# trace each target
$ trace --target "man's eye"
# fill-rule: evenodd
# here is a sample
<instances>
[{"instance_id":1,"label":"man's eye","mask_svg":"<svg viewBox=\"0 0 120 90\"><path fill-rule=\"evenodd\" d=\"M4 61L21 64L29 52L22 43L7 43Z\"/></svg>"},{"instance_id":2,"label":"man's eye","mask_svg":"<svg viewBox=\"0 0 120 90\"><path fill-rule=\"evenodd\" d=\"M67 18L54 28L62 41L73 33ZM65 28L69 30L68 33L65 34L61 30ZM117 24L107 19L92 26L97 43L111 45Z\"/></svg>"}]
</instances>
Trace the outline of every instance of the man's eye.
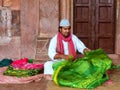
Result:
<instances>
[{"instance_id":1,"label":"man's eye","mask_svg":"<svg viewBox=\"0 0 120 90\"><path fill-rule=\"evenodd\" d=\"M65 28L65 30L69 30L71 28Z\"/></svg>"}]
</instances>

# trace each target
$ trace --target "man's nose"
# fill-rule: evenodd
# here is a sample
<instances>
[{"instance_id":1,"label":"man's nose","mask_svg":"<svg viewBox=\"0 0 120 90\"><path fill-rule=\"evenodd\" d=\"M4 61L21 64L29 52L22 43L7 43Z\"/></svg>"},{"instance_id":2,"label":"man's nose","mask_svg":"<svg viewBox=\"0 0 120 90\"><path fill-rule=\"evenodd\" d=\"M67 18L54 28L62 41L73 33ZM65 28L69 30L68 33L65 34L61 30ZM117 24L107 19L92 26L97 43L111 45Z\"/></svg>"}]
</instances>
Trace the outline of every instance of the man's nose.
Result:
<instances>
[{"instance_id":1,"label":"man's nose","mask_svg":"<svg viewBox=\"0 0 120 90\"><path fill-rule=\"evenodd\" d=\"M70 32L70 29L68 28L67 27L66 32Z\"/></svg>"}]
</instances>

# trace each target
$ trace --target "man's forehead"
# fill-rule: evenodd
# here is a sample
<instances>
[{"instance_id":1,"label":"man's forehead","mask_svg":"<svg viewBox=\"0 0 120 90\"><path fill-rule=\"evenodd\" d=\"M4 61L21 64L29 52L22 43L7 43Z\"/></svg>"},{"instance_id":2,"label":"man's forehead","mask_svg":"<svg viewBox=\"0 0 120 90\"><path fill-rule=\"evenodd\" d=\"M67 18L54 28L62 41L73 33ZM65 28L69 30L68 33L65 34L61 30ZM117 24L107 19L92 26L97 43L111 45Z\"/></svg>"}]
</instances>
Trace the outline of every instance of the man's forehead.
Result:
<instances>
[{"instance_id":1,"label":"man's forehead","mask_svg":"<svg viewBox=\"0 0 120 90\"><path fill-rule=\"evenodd\" d=\"M72 28L69 26L63 26L65 27L61 27L64 28Z\"/></svg>"}]
</instances>

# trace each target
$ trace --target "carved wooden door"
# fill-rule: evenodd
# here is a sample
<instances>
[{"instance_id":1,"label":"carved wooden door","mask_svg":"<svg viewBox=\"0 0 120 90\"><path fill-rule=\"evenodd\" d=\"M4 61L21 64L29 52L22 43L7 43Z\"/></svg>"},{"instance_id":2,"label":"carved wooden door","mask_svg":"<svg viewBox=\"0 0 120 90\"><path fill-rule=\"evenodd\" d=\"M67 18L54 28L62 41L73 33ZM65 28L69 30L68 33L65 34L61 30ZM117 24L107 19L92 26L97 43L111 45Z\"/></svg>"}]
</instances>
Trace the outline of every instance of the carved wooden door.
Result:
<instances>
[{"instance_id":1,"label":"carved wooden door","mask_svg":"<svg viewBox=\"0 0 120 90\"><path fill-rule=\"evenodd\" d=\"M74 0L74 19L73 33L79 37L86 45L88 47L92 49L102 48L104 50L108 53L111 54L115 52L115 10L115 4L116 0Z\"/></svg>"}]
</instances>

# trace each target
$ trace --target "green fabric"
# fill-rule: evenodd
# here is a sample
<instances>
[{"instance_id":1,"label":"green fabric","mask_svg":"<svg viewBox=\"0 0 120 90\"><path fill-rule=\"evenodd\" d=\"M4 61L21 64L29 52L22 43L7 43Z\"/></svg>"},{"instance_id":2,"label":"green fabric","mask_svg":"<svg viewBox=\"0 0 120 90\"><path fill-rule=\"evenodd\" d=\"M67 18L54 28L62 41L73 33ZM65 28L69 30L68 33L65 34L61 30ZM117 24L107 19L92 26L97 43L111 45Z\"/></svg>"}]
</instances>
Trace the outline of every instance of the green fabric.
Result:
<instances>
[{"instance_id":1,"label":"green fabric","mask_svg":"<svg viewBox=\"0 0 120 90\"><path fill-rule=\"evenodd\" d=\"M112 65L111 69L116 69L120 68L120 66L116 65Z\"/></svg>"},{"instance_id":2,"label":"green fabric","mask_svg":"<svg viewBox=\"0 0 120 90\"><path fill-rule=\"evenodd\" d=\"M33 59L29 59L28 61L29 63L33 63Z\"/></svg>"},{"instance_id":3,"label":"green fabric","mask_svg":"<svg viewBox=\"0 0 120 90\"><path fill-rule=\"evenodd\" d=\"M0 61L0 67L8 66L13 62L12 59L8 59L6 58Z\"/></svg>"},{"instance_id":4,"label":"green fabric","mask_svg":"<svg viewBox=\"0 0 120 90\"><path fill-rule=\"evenodd\" d=\"M21 70L17 69L19 70L13 68L12 66L8 66L7 70L3 73L4 75L11 76L23 77L32 76L39 74L43 72L43 69L42 69L36 70L38 69L34 70L35 69L29 70Z\"/></svg>"},{"instance_id":5,"label":"green fabric","mask_svg":"<svg viewBox=\"0 0 120 90\"><path fill-rule=\"evenodd\" d=\"M112 62L112 61L102 49L96 49L98 50L93 50L84 54L86 55L82 58L80 58L73 62L70 60L65 60L58 62L54 63L53 66L54 72L53 77L53 81L57 84L61 86L66 86L76 88L94 88L102 84L103 83L107 80L108 80L108 75L106 73L107 70L111 68Z\"/></svg>"}]
</instances>

